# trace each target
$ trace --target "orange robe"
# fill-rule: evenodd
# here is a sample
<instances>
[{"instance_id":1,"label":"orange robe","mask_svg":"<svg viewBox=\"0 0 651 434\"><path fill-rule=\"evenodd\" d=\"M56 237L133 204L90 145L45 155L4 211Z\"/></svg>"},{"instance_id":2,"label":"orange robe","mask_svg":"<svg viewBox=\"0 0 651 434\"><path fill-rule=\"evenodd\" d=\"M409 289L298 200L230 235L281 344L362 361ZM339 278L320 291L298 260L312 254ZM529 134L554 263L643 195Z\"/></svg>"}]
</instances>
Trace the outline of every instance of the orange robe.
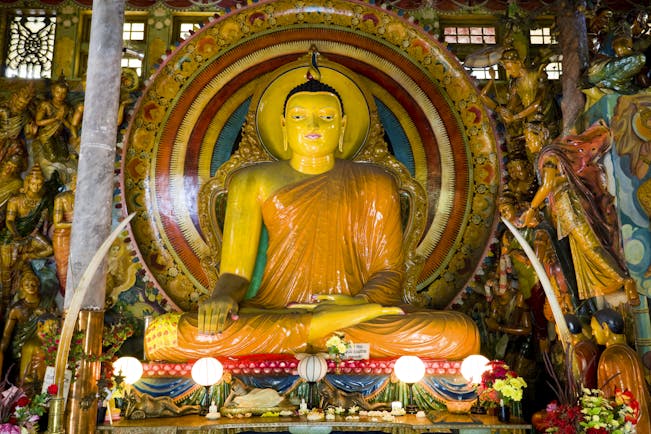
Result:
<instances>
[{"instance_id":1,"label":"orange robe","mask_svg":"<svg viewBox=\"0 0 651 434\"><path fill-rule=\"evenodd\" d=\"M651 399L645 378L645 370L641 360L636 351L625 344L618 343L607 345L599 359L598 372L598 386L608 398L615 396L615 389L623 390L630 390L640 405L640 417L636 426L637 434L651 434Z\"/></svg>"},{"instance_id":2,"label":"orange robe","mask_svg":"<svg viewBox=\"0 0 651 434\"><path fill-rule=\"evenodd\" d=\"M339 160L332 170L281 188L262 204L263 220L269 234L267 261L260 288L255 296L243 302L239 319L233 322L218 336L211 340L203 339L197 334L196 315L161 316L149 328L145 338L145 346L149 358L156 360L183 361L211 355L243 355L261 353L293 353L306 351L308 332L312 314L304 311L288 311L283 308L292 302L310 303L314 294L365 295L370 302L390 306L402 305L404 266L399 198L393 177L377 165ZM395 356L410 354L449 359L460 359L479 350L479 336L475 322L461 313L423 310L401 315L385 316L342 330L353 343L370 343L372 357ZM325 350L325 337L322 343L316 350Z\"/></svg>"}]
</instances>

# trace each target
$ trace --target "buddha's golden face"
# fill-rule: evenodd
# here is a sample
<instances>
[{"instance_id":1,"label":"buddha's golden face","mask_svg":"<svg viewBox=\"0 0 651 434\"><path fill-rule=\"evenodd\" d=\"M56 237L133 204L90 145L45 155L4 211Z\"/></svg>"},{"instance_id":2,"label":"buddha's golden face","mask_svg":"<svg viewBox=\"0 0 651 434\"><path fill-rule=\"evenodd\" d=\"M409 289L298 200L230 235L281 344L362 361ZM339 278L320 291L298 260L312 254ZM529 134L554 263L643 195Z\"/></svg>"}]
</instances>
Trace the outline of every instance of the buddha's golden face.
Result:
<instances>
[{"instance_id":1,"label":"buddha's golden face","mask_svg":"<svg viewBox=\"0 0 651 434\"><path fill-rule=\"evenodd\" d=\"M330 92L299 92L289 98L286 107L285 116L282 122L284 134L288 145L292 152L300 155L318 157L332 154L337 148L343 134L346 119L342 114L341 106L338 98Z\"/></svg>"}]
</instances>

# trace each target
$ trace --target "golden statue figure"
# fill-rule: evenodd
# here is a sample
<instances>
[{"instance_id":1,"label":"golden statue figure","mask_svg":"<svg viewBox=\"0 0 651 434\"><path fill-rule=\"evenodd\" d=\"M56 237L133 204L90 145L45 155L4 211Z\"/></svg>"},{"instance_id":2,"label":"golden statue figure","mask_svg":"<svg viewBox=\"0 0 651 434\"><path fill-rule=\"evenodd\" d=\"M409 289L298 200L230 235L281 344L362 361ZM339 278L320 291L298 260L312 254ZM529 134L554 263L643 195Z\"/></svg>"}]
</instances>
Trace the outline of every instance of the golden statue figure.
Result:
<instances>
[{"instance_id":1,"label":"golden statue figure","mask_svg":"<svg viewBox=\"0 0 651 434\"><path fill-rule=\"evenodd\" d=\"M51 243L43 232L45 225L49 218L47 199L44 193L44 178L39 165L34 165L23 181L23 186L20 193L10 198L7 203L5 223L6 227L0 232L0 267L2 290L2 310L7 306L12 296L12 275L20 270L29 261L33 259L46 258L52 255L53 251Z\"/></svg>"},{"instance_id":2,"label":"golden statue figure","mask_svg":"<svg viewBox=\"0 0 651 434\"><path fill-rule=\"evenodd\" d=\"M288 155L288 159L246 165L230 176L222 243L220 276L212 293L200 306L198 314L164 315L156 318L146 332L145 349L150 360L183 361L209 355L242 355L260 353L294 353L325 350L325 340L335 331L342 331L352 342L369 343L371 357L413 354L452 359L460 359L479 350L479 333L471 318L457 312L421 310L404 304L405 257L397 183L393 175L382 166L336 158L361 144L347 142L346 130L367 107L350 106L352 87L333 87L342 83L341 73L332 72L321 80L321 70L310 67L306 82L303 67L301 85L284 89L284 98L269 99L259 106L274 109L267 124L258 125L262 135L280 133L282 143L265 143ZM247 295L254 272L263 229L268 235L265 267L257 293Z\"/></svg>"},{"instance_id":3,"label":"golden statue figure","mask_svg":"<svg viewBox=\"0 0 651 434\"><path fill-rule=\"evenodd\" d=\"M83 105L73 107L66 101L69 89L64 77L60 77L58 81L51 83L51 99L43 101L37 106L35 120L38 130L36 137L31 144L34 162L40 165L46 178L49 179L55 171L58 171L61 178L64 182L68 182L72 173L76 172L78 147L80 140L79 129L83 112Z\"/></svg>"},{"instance_id":4,"label":"golden statue figure","mask_svg":"<svg viewBox=\"0 0 651 434\"><path fill-rule=\"evenodd\" d=\"M31 384L36 394L39 393L45 376L47 365L46 359L48 349L46 345L46 339L47 335L53 335L58 329L59 319L51 313L42 313L30 319L32 323L35 323L33 332L24 342L21 349L19 378L24 385Z\"/></svg>"},{"instance_id":5,"label":"golden statue figure","mask_svg":"<svg viewBox=\"0 0 651 434\"><path fill-rule=\"evenodd\" d=\"M505 105L488 97L488 92L494 84L492 78L481 91L482 100L487 107L495 111L507 128L507 138L509 148L513 150L520 150L522 145L515 143L523 139L530 161L534 161L537 154L556 134L558 130L557 119L555 119L555 106L549 93L546 73L543 64L532 67L526 66L515 48L509 47L501 55L500 63L504 68L510 81L507 92Z\"/></svg>"},{"instance_id":6,"label":"golden statue figure","mask_svg":"<svg viewBox=\"0 0 651 434\"><path fill-rule=\"evenodd\" d=\"M28 108L34 97L34 85L30 84L22 87L11 94L7 100L0 103L0 164L12 158L19 166L19 173L26 169L27 162L27 151L25 143L25 138L32 139L36 132L36 127L30 115Z\"/></svg>"},{"instance_id":7,"label":"golden statue figure","mask_svg":"<svg viewBox=\"0 0 651 434\"><path fill-rule=\"evenodd\" d=\"M606 347L601 354L598 365L598 387L608 397L614 397L616 388L622 391L630 390L640 405L640 417L636 426L638 434L651 434L651 401L645 377L645 370L640 358L634 349L627 345L624 333L624 322L621 314L609 307L595 312L591 320L592 333L597 343Z\"/></svg>"},{"instance_id":8,"label":"golden statue figure","mask_svg":"<svg viewBox=\"0 0 651 434\"><path fill-rule=\"evenodd\" d=\"M603 168L599 161L610 147L609 130L604 124L597 123L581 134L556 140L541 151L538 160L541 185L523 217L525 225L531 226L539 208L547 201L549 211L559 239L568 237L576 276L578 295L581 300L597 297L597 302L602 303L605 295L613 305L627 300L634 305L640 304L634 280L629 276L620 253L621 249L618 233L617 217L612 199L605 185Z\"/></svg>"},{"instance_id":9,"label":"golden statue figure","mask_svg":"<svg viewBox=\"0 0 651 434\"><path fill-rule=\"evenodd\" d=\"M53 215L52 224L53 222L52 242L54 257L56 264L56 272L59 282L61 293L65 295L70 244L70 238L74 208L74 202L76 187L76 174L73 174L69 186L69 190L59 193L54 200Z\"/></svg>"},{"instance_id":10,"label":"golden statue figure","mask_svg":"<svg viewBox=\"0 0 651 434\"><path fill-rule=\"evenodd\" d=\"M21 171L20 168L22 161L21 157L15 154L11 157L4 160L0 161L0 228L4 225L6 205L10 197L19 192L23 184L23 180L20 176Z\"/></svg>"},{"instance_id":11,"label":"golden statue figure","mask_svg":"<svg viewBox=\"0 0 651 434\"><path fill-rule=\"evenodd\" d=\"M11 305L8 311L0 343L0 372L2 372L5 357L11 346L13 359L20 360L22 348L29 336L33 333L36 316L41 313L39 306L41 301L40 290L40 282L38 278L31 269L26 269L21 273L19 285L18 300ZM23 373L22 371L18 374L22 379Z\"/></svg>"}]
</instances>

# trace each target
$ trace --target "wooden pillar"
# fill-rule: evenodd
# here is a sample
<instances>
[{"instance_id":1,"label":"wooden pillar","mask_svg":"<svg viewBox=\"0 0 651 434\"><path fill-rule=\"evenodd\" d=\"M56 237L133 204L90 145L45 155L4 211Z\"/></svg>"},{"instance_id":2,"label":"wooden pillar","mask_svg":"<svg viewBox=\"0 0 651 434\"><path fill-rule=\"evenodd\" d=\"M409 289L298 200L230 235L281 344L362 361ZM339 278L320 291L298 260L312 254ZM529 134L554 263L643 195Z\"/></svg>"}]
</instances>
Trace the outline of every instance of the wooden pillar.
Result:
<instances>
[{"instance_id":1,"label":"wooden pillar","mask_svg":"<svg viewBox=\"0 0 651 434\"><path fill-rule=\"evenodd\" d=\"M70 303L75 289L90 260L111 231L111 218L114 178L114 169L121 68L122 44L122 31L124 20L124 0L102 0L93 2L84 110L70 249L69 264L65 303L67 308ZM78 377L72 386L69 401L71 410L67 424L67 434L95 432L97 405L97 399L92 399L97 392L99 365L95 362L82 364L78 369ZM79 317L79 324L85 331L84 347L91 355L101 353L106 272L106 261L95 273L90 289L82 304L82 311Z\"/></svg>"},{"instance_id":2,"label":"wooden pillar","mask_svg":"<svg viewBox=\"0 0 651 434\"><path fill-rule=\"evenodd\" d=\"M584 109L585 101L585 95L581 92L580 85L581 76L589 65L589 53L585 15L580 11L585 9L585 0L565 0L558 2L556 13L556 21L559 32L559 43L562 55L562 100L561 104L562 116L562 127L561 138L571 133ZM579 128L578 133L583 129Z\"/></svg>"}]
</instances>

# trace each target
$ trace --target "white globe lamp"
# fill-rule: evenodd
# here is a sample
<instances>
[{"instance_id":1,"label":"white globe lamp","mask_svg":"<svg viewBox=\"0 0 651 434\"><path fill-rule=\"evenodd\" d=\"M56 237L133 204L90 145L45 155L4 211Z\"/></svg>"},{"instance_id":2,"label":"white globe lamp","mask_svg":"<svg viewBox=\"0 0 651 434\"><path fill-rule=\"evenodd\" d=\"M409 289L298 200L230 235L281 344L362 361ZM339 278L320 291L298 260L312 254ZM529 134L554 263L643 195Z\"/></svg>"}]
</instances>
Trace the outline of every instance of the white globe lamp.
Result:
<instances>
[{"instance_id":1,"label":"white globe lamp","mask_svg":"<svg viewBox=\"0 0 651 434\"><path fill-rule=\"evenodd\" d=\"M308 383L308 394L307 405L311 408L318 404L318 399L316 387L316 383L323 379L326 376L328 368L326 359L321 354L301 354L296 356L299 360L297 367L297 371L300 377Z\"/></svg>"},{"instance_id":2,"label":"white globe lamp","mask_svg":"<svg viewBox=\"0 0 651 434\"><path fill-rule=\"evenodd\" d=\"M221 380L223 373L223 365L216 359L212 357L205 357L197 360L193 365L191 371L191 375L194 381L205 388L204 396L201 402L201 406L200 415L205 415L208 413L210 405L210 387Z\"/></svg>"},{"instance_id":3,"label":"white globe lamp","mask_svg":"<svg viewBox=\"0 0 651 434\"><path fill-rule=\"evenodd\" d=\"M475 386L475 387L481 383L483 373L489 369L489 359L482 355L477 354L475 355L470 355L463 360L460 368L461 374L467 381ZM479 394L477 394L477 398L475 404L471 407L471 412L477 414L482 414L486 413L486 409L481 406L479 399Z\"/></svg>"},{"instance_id":4,"label":"white globe lamp","mask_svg":"<svg viewBox=\"0 0 651 434\"><path fill-rule=\"evenodd\" d=\"M463 360L460 369L461 374L469 383L476 384L474 385L481 383L482 375L488 368L489 359L484 356L479 354L475 354L467 357Z\"/></svg>"},{"instance_id":5,"label":"white globe lamp","mask_svg":"<svg viewBox=\"0 0 651 434\"><path fill-rule=\"evenodd\" d=\"M113 369L115 374L119 376L123 377L123 380L126 384L131 385L138 381L141 377L143 373L143 367L141 362L137 358L128 356L118 358L113 364Z\"/></svg>"},{"instance_id":6,"label":"white globe lamp","mask_svg":"<svg viewBox=\"0 0 651 434\"><path fill-rule=\"evenodd\" d=\"M426 371L426 367L423 361L418 356L402 356L397 359L394 365L394 371L397 378L402 382L408 385L409 391L409 401L405 408L407 413L414 414L418 411L418 407L413 403L413 384L419 382L424 376Z\"/></svg>"}]
</instances>

